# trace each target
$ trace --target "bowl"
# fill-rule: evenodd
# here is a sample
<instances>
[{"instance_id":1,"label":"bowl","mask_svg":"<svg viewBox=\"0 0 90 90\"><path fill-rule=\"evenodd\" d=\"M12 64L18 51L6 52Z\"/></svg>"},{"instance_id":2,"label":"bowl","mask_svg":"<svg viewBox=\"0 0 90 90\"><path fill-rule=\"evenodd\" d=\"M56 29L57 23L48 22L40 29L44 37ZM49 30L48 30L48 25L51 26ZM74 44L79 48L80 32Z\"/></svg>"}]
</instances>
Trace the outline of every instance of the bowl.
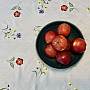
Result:
<instances>
[{"instance_id":1,"label":"bowl","mask_svg":"<svg viewBox=\"0 0 90 90\"><path fill-rule=\"evenodd\" d=\"M57 58L49 58L45 55L44 51L44 47L45 48L47 44L46 44L44 39L45 33L52 30L56 32L59 25L63 23L67 23L69 26L70 24L71 30L70 34L67 38L71 41L76 38L80 38L84 39L84 38L80 30L73 24L69 22L65 21L54 21L56 22L52 22L44 26L39 33L36 40L36 50L39 56L43 62L50 66L54 68L61 69L69 68L69 67L73 66L79 62L84 53L74 54L76 53L73 53L70 49L69 53L70 53L72 58L70 63L67 65L59 65L61 64L57 62L56 59Z\"/></svg>"}]
</instances>

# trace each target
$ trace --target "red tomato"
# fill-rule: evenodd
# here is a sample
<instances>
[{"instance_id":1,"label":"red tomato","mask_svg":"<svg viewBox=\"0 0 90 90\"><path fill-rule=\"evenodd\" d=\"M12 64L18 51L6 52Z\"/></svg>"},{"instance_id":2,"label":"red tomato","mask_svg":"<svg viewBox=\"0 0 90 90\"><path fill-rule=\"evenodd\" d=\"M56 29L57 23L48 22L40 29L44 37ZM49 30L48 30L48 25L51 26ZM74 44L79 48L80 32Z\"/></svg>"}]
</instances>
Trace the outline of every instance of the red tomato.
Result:
<instances>
[{"instance_id":1,"label":"red tomato","mask_svg":"<svg viewBox=\"0 0 90 90\"><path fill-rule=\"evenodd\" d=\"M52 42L52 39L58 34L54 31L48 31L45 35L45 37L44 38L46 43L48 44Z\"/></svg>"},{"instance_id":2,"label":"red tomato","mask_svg":"<svg viewBox=\"0 0 90 90\"><path fill-rule=\"evenodd\" d=\"M56 57L57 51L55 50L54 49L52 45L53 44L49 44L49 46L48 44L44 50L45 55L49 57L49 58L53 58Z\"/></svg>"},{"instance_id":3,"label":"red tomato","mask_svg":"<svg viewBox=\"0 0 90 90\"><path fill-rule=\"evenodd\" d=\"M67 40L64 36L60 35L56 36L52 41L52 44L55 50L60 51L62 51L66 49L67 45Z\"/></svg>"},{"instance_id":4,"label":"red tomato","mask_svg":"<svg viewBox=\"0 0 90 90\"><path fill-rule=\"evenodd\" d=\"M68 65L70 63L71 59L71 54L69 52L63 51L64 52L59 52L56 56L56 58L57 62L64 65Z\"/></svg>"},{"instance_id":5,"label":"red tomato","mask_svg":"<svg viewBox=\"0 0 90 90\"><path fill-rule=\"evenodd\" d=\"M71 46L71 50L76 53L83 53L86 49L86 42L81 38L75 38L72 42Z\"/></svg>"},{"instance_id":6,"label":"red tomato","mask_svg":"<svg viewBox=\"0 0 90 90\"><path fill-rule=\"evenodd\" d=\"M66 37L69 36L71 29L69 25L65 23L61 24L60 24L57 29L57 34L60 34Z\"/></svg>"}]
</instances>

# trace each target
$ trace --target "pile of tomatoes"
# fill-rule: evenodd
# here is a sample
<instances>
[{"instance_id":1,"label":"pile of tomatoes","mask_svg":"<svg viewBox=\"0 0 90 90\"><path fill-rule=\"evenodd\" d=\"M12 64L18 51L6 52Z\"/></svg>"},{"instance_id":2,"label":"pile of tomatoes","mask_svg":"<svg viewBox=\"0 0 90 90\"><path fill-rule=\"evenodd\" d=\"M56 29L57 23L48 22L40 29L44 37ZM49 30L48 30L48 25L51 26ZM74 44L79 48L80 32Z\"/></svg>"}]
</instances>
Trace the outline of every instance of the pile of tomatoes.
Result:
<instances>
[{"instance_id":1,"label":"pile of tomatoes","mask_svg":"<svg viewBox=\"0 0 90 90\"><path fill-rule=\"evenodd\" d=\"M47 45L46 46L44 49L44 52L47 57L52 58L56 58L56 61L61 64L66 65L68 65L71 61L71 54L67 51L71 50L75 53L83 53L86 49L86 42L81 38L76 38L71 41L67 38L70 34L71 30L71 28L68 24L64 23L63 23L59 25L57 29L57 32L53 31L53 30L46 32L44 38Z\"/></svg>"}]
</instances>

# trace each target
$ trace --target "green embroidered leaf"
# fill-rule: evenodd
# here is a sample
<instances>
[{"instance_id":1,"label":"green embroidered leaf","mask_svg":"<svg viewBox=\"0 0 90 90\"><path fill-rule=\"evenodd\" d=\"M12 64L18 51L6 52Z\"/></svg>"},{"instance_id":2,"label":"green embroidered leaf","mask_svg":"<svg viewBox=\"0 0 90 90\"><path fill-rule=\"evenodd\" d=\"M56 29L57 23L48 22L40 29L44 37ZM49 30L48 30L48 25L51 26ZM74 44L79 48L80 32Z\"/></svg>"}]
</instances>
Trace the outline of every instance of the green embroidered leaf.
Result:
<instances>
[{"instance_id":1,"label":"green embroidered leaf","mask_svg":"<svg viewBox=\"0 0 90 90\"><path fill-rule=\"evenodd\" d=\"M14 6L11 10L15 10L17 7L18 6Z\"/></svg>"},{"instance_id":2,"label":"green embroidered leaf","mask_svg":"<svg viewBox=\"0 0 90 90\"><path fill-rule=\"evenodd\" d=\"M35 72L37 78L37 73L34 69L34 71L31 72Z\"/></svg>"},{"instance_id":3,"label":"green embroidered leaf","mask_svg":"<svg viewBox=\"0 0 90 90\"><path fill-rule=\"evenodd\" d=\"M8 89L7 88L3 88L1 89L0 90Z\"/></svg>"},{"instance_id":4,"label":"green embroidered leaf","mask_svg":"<svg viewBox=\"0 0 90 90\"><path fill-rule=\"evenodd\" d=\"M5 37L7 37L7 33L5 33Z\"/></svg>"},{"instance_id":5,"label":"green embroidered leaf","mask_svg":"<svg viewBox=\"0 0 90 90\"><path fill-rule=\"evenodd\" d=\"M3 30L9 29L8 28L8 24L7 27L4 29Z\"/></svg>"},{"instance_id":6,"label":"green embroidered leaf","mask_svg":"<svg viewBox=\"0 0 90 90\"><path fill-rule=\"evenodd\" d=\"M35 26L38 27L42 27L40 26Z\"/></svg>"},{"instance_id":7,"label":"green embroidered leaf","mask_svg":"<svg viewBox=\"0 0 90 90\"><path fill-rule=\"evenodd\" d=\"M11 34L11 36L15 36L15 34Z\"/></svg>"},{"instance_id":8,"label":"green embroidered leaf","mask_svg":"<svg viewBox=\"0 0 90 90\"><path fill-rule=\"evenodd\" d=\"M44 73L46 76L46 73L45 72L42 72L42 75Z\"/></svg>"},{"instance_id":9,"label":"green embroidered leaf","mask_svg":"<svg viewBox=\"0 0 90 90\"><path fill-rule=\"evenodd\" d=\"M7 32L7 34L9 33L11 32Z\"/></svg>"},{"instance_id":10,"label":"green embroidered leaf","mask_svg":"<svg viewBox=\"0 0 90 90\"><path fill-rule=\"evenodd\" d=\"M15 59L15 57L12 57L10 61L14 61Z\"/></svg>"},{"instance_id":11,"label":"green embroidered leaf","mask_svg":"<svg viewBox=\"0 0 90 90\"><path fill-rule=\"evenodd\" d=\"M49 0L47 1L51 1L53 0Z\"/></svg>"},{"instance_id":12,"label":"green embroidered leaf","mask_svg":"<svg viewBox=\"0 0 90 90\"><path fill-rule=\"evenodd\" d=\"M20 6L16 6L18 7L18 10L22 10Z\"/></svg>"},{"instance_id":13,"label":"green embroidered leaf","mask_svg":"<svg viewBox=\"0 0 90 90\"><path fill-rule=\"evenodd\" d=\"M10 65L14 70L14 64L12 63L10 63Z\"/></svg>"},{"instance_id":14,"label":"green embroidered leaf","mask_svg":"<svg viewBox=\"0 0 90 90\"><path fill-rule=\"evenodd\" d=\"M43 66L44 68L44 64L43 62Z\"/></svg>"},{"instance_id":15,"label":"green embroidered leaf","mask_svg":"<svg viewBox=\"0 0 90 90\"><path fill-rule=\"evenodd\" d=\"M74 7L72 3L69 2L69 6L72 7Z\"/></svg>"},{"instance_id":16,"label":"green embroidered leaf","mask_svg":"<svg viewBox=\"0 0 90 90\"><path fill-rule=\"evenodd\" d=\"M42 75L42 69L40 67L40 71Z\"/></svg>"},{"instance_id":17,"label":"green embroidered leaf","mask_svg":"<svg viewBox=\"0 0 90 90\"><path fill-rule=\"evenodd\" d=\"M74 8L70 8L69 10L70 12L73 11Z\"/></svg>"}]
</instances>

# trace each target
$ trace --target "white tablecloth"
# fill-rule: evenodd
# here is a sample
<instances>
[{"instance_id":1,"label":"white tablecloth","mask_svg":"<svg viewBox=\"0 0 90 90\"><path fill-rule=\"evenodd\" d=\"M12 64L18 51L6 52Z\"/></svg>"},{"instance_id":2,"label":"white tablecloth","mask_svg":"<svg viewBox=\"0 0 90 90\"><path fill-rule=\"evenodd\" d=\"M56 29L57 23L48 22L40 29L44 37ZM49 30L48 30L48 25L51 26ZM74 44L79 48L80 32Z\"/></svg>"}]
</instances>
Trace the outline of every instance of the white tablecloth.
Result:
<instances>
[{"instance_id":1,"label":"white tablecloth","mask_svg":"<svg viewBox=\"0 0 90 90\"><path fill-rule=\"evenodd\" d=\"M51 0L53 1L45 0L40 0L38 3L38 0L0 0L0 90L90 90L90 44L90 0ZM40 29L47 24L55 21L67 21L72 23L78 27L81 31L84 37L87 44L87 47L85 53L79 63L74 67L68 69L64 69L62 70L53 68L47 65L41 60L37 54L35 45L38 32L38 30L42 30ZM36 80L36 76L35 71L39 72L38 71L38 67L41 67L43 63L44 63L44 67L47 67L45 70L46 75L43 73L40 77L39 73ZM68 7L67 11L62 11L61 8L62 5L66 5ZM21 13L19 17L15 17L14 13L17 11ZM70 13L69 9L74 7L74 8ZM18 65L19 61L17 60L21 60L20 63L22 65ZM71 6L70 8L69 3L70 2L73 7ZM41 5L43 6L42 11L40 11L41 9ZM46 1L46 4L42 2ZM36 27L37 26L42 26L40 27ZM35 28L36 32L33 29ZM41 62L37 63L37 61ZM37 64L39 64L41 65L37 65ZM70 84L70 85L67 84L71 83Z\"/></svg>"}]
</instances>

